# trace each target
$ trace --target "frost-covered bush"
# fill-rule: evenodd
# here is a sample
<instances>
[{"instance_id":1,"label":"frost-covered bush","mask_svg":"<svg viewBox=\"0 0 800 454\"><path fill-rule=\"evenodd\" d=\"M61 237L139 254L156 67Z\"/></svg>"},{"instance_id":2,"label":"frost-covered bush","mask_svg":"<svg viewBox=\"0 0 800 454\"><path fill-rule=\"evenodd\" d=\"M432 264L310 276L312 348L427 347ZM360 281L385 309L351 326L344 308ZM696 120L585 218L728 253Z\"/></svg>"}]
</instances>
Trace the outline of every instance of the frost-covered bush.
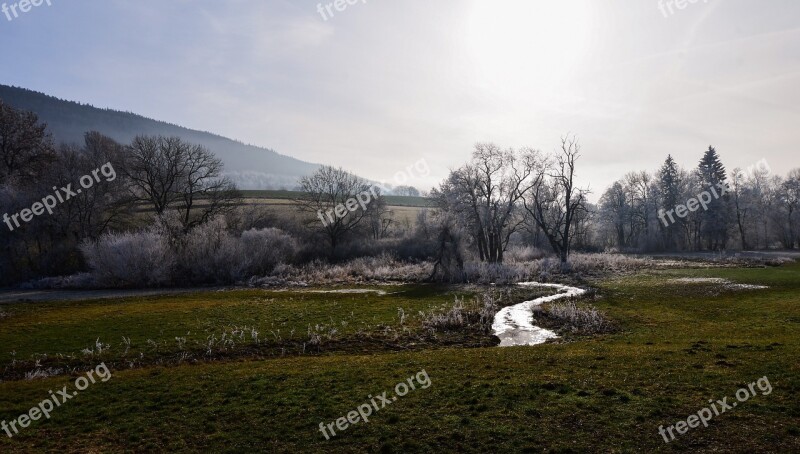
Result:
<instances>
[{"instance_id":1,"label":"frost-covered bush","mask_svg":"<svg viewBox=\"0 0 800 454\"><path fill-rule=\"evenodd\" d=\"M277 265L291 262L297 249L297 243L291 236L276 228L253 229L238 235L228 230L225 218L218 217L185 233L173 228L168 219L159 221L148 230L135 233L117 233L105 235L95 242L85 242L81 249L90 268L94 285L104 287L145 287L192 284L229 284L272 273Z\"/></svg>"},{"instance_id":2,"label":"frost-covered bush","mask_svg":"<svg viewBox=\"0 0 800 454\"><path fill-rule=\"evenodd\" d=\"M569 260L571 269L574 272L586 273L599 272L613 272L634 271L647 268L651 268L655 266L653 259L649 258L636 257L619 254L597 253L584 254L582 253L576 253L571 255Z\"/></svg>"},{"instance_id":3,"label":"frost-covered bush","mask_svg":"<svg viewBox=\"0 0 800 454\"><path fill-rule=\"evenodd\" d=\"M94 276L97 286L120 287L150 287L170 284L176 262L175 256L166 237L156 227L146 231L131 233L111 233L103 235L96 241L86 241L81 246L81 250Z\"/></svg>"},{"instance_id":4,"label":"frost-covered bush","mask_svg":"<svg viewBox=\"0 0 800 454\"><path fill-rule=\"evenodd\" d=\"M272 228L264 229L254 229L244 232L238 237L228 231L224 218L217 218L204 225L198 226L187 234L180 249L179 256L181 269L192 283L232 283L271 273L277 265L291 261L297 249L297 243L291 236L280 230Z\"/></svg>"},{"instance_id":5,"label":"frost-covered bush","mask_svg":"<svg viewBox=\"0 0 800 454\"><path fill-rule=\"evenodd\" d=\"M555 302L549 303L544 306L537 306L533 308L534 317L546 317L557 320L563 330L567 330L575 333L594 334L608 333L615 331L615 326L600 312L592 306L579 306L572 302Z\"/></svg>"},{"instance_id":6,"label":"frost-covered bush","mask_svg":"<svg viewBox=\"0 0 800 454\"><path fill-rule=\"evenodd\" d=\"M551 276L572 273L581 273L586 274L633 271L655 266L653 260L648 258L642 258L611 254L591 254L575 253L571 254L567 266L562 268L559 260L555 257L532 258L538 255L536 249L515 251L511 258L500 264L494 264L478 262L470 262L465 264L464 275L467 282L477 284L495 284L500 285L511 284L533 280L549 280Z\"/></svg>"},{"instance_id":7,"label":"frost-covered bush","mask_svg":"<svg viewBox=\"0 0 800 454\"><path fill-rule=\"evenodd\" d=\"M375 257L364 257L340 264L331 264L318 260L299 266L279 266L275 268L271 276L265 276L251 279L247 284L256 287L269 286L313 284L321 285L326 284L378 282L424 282L431 273L433 265L428 262L412 263L400 261L388 253Z\"/></svg>"},{"instance_id":8,"label":"frost-covered bush","mask_svg":"<svg viewBox=\"0 0 800 454\"><path fill-rule=\"evenodd\" d=\"M473 300L465 303L464 299L456 297L453 306L442 310L434 310L422 314L422 322L424 327L437 331L459 331L474 325L487 333L491 332L494 318L499 309L497 295L489 292L484 292Z\"/></svg>"},{"instance_id":9,"label":"frost-covered bush","mask_svg":"<svg viewBox=\"0 0 800 454\"><path fill-rule=\"evenodd\" d=\"M543 258L547 256L547 253L537 248L529 246L512 246L507 249L504 254L504 258L507 263L515 263L535 261Z\"/></svg>"}]
</instances>

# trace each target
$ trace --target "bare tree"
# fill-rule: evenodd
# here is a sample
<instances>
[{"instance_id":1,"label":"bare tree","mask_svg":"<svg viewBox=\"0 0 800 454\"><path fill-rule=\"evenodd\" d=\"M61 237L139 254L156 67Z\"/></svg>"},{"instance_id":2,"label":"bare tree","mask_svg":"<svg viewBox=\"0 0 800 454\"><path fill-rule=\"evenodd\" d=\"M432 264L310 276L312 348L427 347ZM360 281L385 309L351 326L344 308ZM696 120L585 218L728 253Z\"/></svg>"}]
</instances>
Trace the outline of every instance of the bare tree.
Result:
<instances>
[{"instance_id":1,"label":"bare tree","mask_svg":"<svg viewBox=\"0 0 800 454\"><path fill-rule=\"evenodd\" d=\"M419 197L421 196L420 192L417 188L410 186L399 186L393 189L394 194L400 196Z\"/></svg>"},{"instance_id":2,"label":"bare tree","mask_svg":"<svg viewBox=\"0 0 800 454\"><path fill-rule=\"evenodd\" d=\"M129 181L133 195L140 201L148 202L152 204L157 214L162 214L177 197L179 182L186 166L186 162L183 158L185 153L185 144L177 137L168 138L159 136L137 136L127 148L128 156L125 163L124 172Z\"/></svg>"},{"instance_id":3,"label":"bare tree","mask_svg":"<svg viewBox=\"0 0 800 454\"><path fill-rule=\"evenodd\" d=\"M241 195L234 184L227 178L222 176L224 166L222 161L205 148L199 145L190 145L186 147L185 156L186 162L184 170L181 174L177 190L178 199L176 204L182 216L182 223L187 230L195 226L206 222L213 217L221 213L230 211L240 203Z\"/></svg>"},{"instance_id":4,"label":"bare tree","mask_svg":"<svg viewBox=\"0 0 800 454\"><path fill-rule=\"evenodd\" d=\"M626 227L631 209L626 196L626 192L621 182L617 181L604 193L600 200L600 220L613 231L615 245L621 249L627 246Z\"/></svg>"},{"instance_id":5,"label":"bare tree","mask_svg":"<svg viewBox=\"0 0 800 454\"><path fill-rule=\"evenodd\" d=\"M781 186L781 194L780 199L782 203L782 207L786 217L786 231L784 245L790 249L794 249L795 245L798 241L798 233L795 228L800 207L800 169L794 169L789 174L787 178Z\"/></svg>"},{"instance_id":6,"label":"bare tree","mask_svg":"<svg viewBox=\"0 0 800 454\"><path fill-rule=\"evenodd\" d=\"M730 192L732 195L732 199L736 217L736 224L740 235L741 247L745 250L749 248L746 234L750 211L749 200L750 191L746 184L744 173L741 168L735 168L732 173L731 178L731 187Z\"/></svg>"},{"instance_id":7,"label":"bare tree","mask_svg":"<svg viewBox=\"0 0 800 454\"><path fill-rule=\"evenodd\" d=\"M574 223L579 212L586 211L586 197L588 191L578 188L574 180L575 176L576 162L580 156L580 146L576 138L564 137L562 141L560 154L556 156L554 161L548 162L538 170L541 177L534 180L538 182L523 199L524 206L530 217L542 230L554 251L559 257L562 267L566 266L572 243Z\"/></svg>"},{"instance_id":8,"label":"bare tree","mask_svg":"<svg viewBox=\"0 0 800 454\"><path fill-rule=\"evenodd\" d=\"M40 124L35 113L18 110L6 104L0 100L0 184L12 183L22 185L27 185L34 183L36 179L56 158L51 136L47 133L45 124Z\"/></svg>"},{"instance_id":9,"label":"bare tree","mask_svg":"<svg viewBox=\"0 0 800 454\"><path fill-rule=\"evenodd\" d=\"M216 214L234 208L241 196L229 179L222 176L223 162L202 146L190 144L176 137L158 137L138 136L127 149L127 157L124 167L124 173L129 181L131 192L137 200L152 204L157 214L161 215L169 208L178 209L185 231L205 222Z\"/></svg>"},{"instance_id":10,"label":"bare tree","mask_svg":"<svg viewBox=\"0 0 800 454\"><path fill-rule=\"evenodd\" d=\"M84 145L81 149L74 146L62 145L57 164L51 170L51 175L42 185L42 193L56 184L60 186L77 181L85 175L97 174L97 180L91 190L85 190L65 201L57 212L55 226L60 229L62 236L72 235L77 242L86 239L96 239L111 227L121 227L132 210L132 202L122 177L117 175L116 169L124 159L124 147L113 140L97 132L87 132L84 138Z\"/></svg>"},{"instance_id":11,"label":"bare tree","mask_svg":"<svg viewBox=\"0 0 800 454\"><path fill-rule=\"evenodd\" d=\"M655 202L657 195L657 189L653 182L652 176L646 171L630 172L625 177L625 186L628 193L630 207L629 218L631 225L630 233L632 237L629 239L628 244L635 244L639 245L652 246L654 238L651 234L655 233L651 226L656 217L657 208Z\"/></svg>"},{"instance_id":12,"label":"bare tree","mask_svg":"<svg viewBox=\"0 0 800 454\"><path fill-rule=\"evenodd\" d=\"M389 208L385 198L381 196L380 188L376 188L375 192L378 197L367 206L367 213L369 228L373 239L378 240L386 237L390 228L394 222L393 215L393 211Z\"/></svg>"},{"instance_id":13,"label":"bare tree","mask_svg":"<svg viewBox=\"0 0 800 454\"><path fill-rule=\"evenodd\" d=\"M306 225L310 230L322 233L328 239L332 254L345 236L359 226L368 215L370 205L380 198L377 188L371 186L363 179L342 169L329 166L323 166L312 175L301 179L300 184L302 195L297 201L297 206L301 213L306 215Z\"/></svg>"},{"instance_id":14,"label":"bare tree","mask_svg":"<svg viewBox=\"0 0 800 454\"><path fill-rule=\"evenodd\" d=\"M528 149L517 152L513 150L501 150L497 145L489 143L480 143L476 146L470 163L452 172L446 181L431 194L440 208L445 212L454 214L466 223L478 249L480 260L492 263L501 262L511 236L520 229L524 221L518 208L518 203L526 192L536 185L536 162L541 159L539 153Z\"/></svg>"}]
</instances>

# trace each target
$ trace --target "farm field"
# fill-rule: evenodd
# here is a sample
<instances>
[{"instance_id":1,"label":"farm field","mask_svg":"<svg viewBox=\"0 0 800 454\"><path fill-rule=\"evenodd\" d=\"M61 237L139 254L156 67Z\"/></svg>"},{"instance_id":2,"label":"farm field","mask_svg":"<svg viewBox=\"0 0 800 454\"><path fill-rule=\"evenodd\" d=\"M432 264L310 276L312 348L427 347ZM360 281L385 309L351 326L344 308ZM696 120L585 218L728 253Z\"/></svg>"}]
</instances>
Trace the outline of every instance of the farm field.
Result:
<instances>
[{"instance_id":1,"label":"farm field","mask_svg":"<svg viewBox=\"0 0 800 454\"><path fill-rule=\"evenodd\" d=\"M317 293L325 289L199 291L195 293L122 299L0 305L0 359L5 375L0 387L0 420L12 420L101 361L109 365L114 377L95 384L52 412L52 419L36 421L13 438L0 438L1 452L45 450L68 452L158 451L189 452L427 452L443 450L466 452L641 452L690 450L700 452L795 452L800 450L800 336L800 264L771 268L652 270L634 275L589 279L581 285L598 290L588 299L620 327L616 333L572 338L538 346L501 348L469 338L454 338L445 332L426 337L420 312L444 310L457 298L471 299L482 288L415 285L366 287L367 293ZM667 444L659 433L659 426L670 426L709 405L709 399L719 400L766 376L773 391L755 396ZM425 370L430 386L417 388L327 441L318 424L333 422L364 403ZM34 357L53 367L77 368L71 374L28 380L13 376ZM746 289L721 286L710 277L770 288ZM510 293L506 305L548 292ZM298 350L310 333L322 336L319 342ZM204 355L210 336L216 339L212 355ZM218 343L224 333L230 344ZM253 342L252 329L262 341Z\"/></svg>"},{"instance_id":2,"label":"farm field","mask_svg":"<svg viewBox=\"0 0 800 454\"><path fill-rule=\"evenodd\" d=\"M247 200L254 202L259 200L268 203L277 203L280 201L292 201L297 199L302 193L294 191L266 190L242 190L243 197ZM406 207L429 208L434 206L433 202L429 199L421 197L385 195L388 205L398 207Z\"/></svg>"},{"instance_id":3,"label":"farm field","mask_svg":"<svg viewBox=\"0 0 800 454\"><path fill-rule=\"evenodd\" d=\"M293 191L263 190L244 190L241 206L263 208L279 217L286 218L295 218L299 216L295 206L295 200L301 194ZM433 207L433 203L428 199L420 197L392 196L385 196L389 208L392 212L394 221L404 225L414 226L416 222L418 213L424 209Z\"/></svg>"}]
</instances>

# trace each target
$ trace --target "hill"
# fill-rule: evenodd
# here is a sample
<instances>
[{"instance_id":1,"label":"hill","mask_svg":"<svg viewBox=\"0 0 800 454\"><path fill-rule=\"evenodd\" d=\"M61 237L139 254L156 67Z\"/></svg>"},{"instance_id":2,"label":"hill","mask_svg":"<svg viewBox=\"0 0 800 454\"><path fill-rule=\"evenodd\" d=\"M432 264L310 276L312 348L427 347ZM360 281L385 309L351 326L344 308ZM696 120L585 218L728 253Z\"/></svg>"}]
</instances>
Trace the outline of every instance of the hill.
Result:
<instances>
[{"instance_id":1,"label":"hill","mask_svg":"<svg viewBox=\"0 0 800 454\"><path fill-rule=\"evenodd\" d=\"M227 174L243 189L294 189L300 177L313 172L320 166L277 153L273 150L246 144L207 132L194 130L165 122L151 119L133 113L99 108L85 104L60 99L41 93L22 88L0 85L0 100L17 108L34 112L46 123L56 142L82 143L84 132L92 130L98 131L122 143L129 143L137 135L155 135L176 136L193 143L204 145L224 161Z\"/></svg>"}]
</instances>

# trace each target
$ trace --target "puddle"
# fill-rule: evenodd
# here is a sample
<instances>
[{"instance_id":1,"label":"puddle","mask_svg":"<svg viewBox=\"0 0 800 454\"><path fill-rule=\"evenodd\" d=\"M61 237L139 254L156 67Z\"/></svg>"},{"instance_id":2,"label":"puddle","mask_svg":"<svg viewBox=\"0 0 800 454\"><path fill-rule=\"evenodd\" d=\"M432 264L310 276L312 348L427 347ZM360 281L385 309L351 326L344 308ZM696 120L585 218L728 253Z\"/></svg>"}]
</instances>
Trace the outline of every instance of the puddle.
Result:
<instances>
[{"instance_id":1,"label":"puddle","mask_svg":"<svg viewBox=\"0 0 800 454\"><path fill-rule=\"evenodd\" d=\"M504 308L496 314L492 328L495 335L501 339L500 347L542 344L549 339L559 337L552 331L534 326L532 322L532 308L541 304L558 300L564 298L579 296L585 293L584 289L557 284L545 284L533 282L526 282L517 284L524 287L542 287L556 289L559 293L549 296L542 297L520 303L516 305Z\"/></svg>"}]
</instances>

